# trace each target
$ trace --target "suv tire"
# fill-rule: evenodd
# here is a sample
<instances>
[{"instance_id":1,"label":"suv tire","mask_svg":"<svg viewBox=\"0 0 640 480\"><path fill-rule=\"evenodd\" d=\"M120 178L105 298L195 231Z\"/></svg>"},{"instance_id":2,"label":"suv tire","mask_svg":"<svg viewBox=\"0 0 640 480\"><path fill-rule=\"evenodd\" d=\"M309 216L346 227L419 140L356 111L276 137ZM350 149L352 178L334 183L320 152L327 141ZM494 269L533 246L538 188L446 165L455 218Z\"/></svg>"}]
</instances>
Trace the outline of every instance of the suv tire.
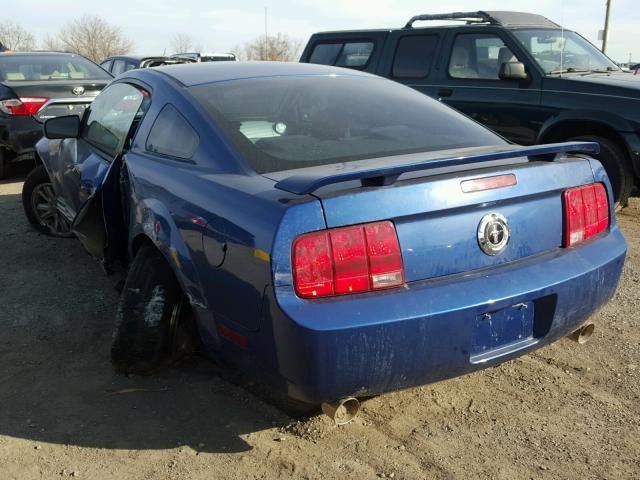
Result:
<instances>
[{"instance_id":1,"label":"suv tire","mask_svg":"<svg viewBox=\"0 0 640 480\"><path fill-rule=\"evenodd\" d=\"M600 153L591 156L601 162L607 173L613 190L613 196L615 203L616 209L626 206L633 187L633 174L629 160L622 149L612 141L606 138L595 136L582 136L572 138L568 141L590 141L600 143Z\"/></svg>"}]
</instances>

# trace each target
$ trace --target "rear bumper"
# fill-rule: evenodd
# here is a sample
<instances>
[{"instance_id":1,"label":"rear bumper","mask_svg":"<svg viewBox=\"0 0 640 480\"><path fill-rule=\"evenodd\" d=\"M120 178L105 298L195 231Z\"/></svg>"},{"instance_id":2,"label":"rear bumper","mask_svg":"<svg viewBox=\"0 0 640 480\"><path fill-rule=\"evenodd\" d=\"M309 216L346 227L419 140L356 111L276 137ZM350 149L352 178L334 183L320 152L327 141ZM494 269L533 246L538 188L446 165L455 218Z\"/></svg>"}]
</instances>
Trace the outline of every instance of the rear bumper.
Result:
<instances>
[{"instance_id":1,"label":"rear bumper","mask_svg":"<svg viewBox=\"0 0 640 480\"><path fill-rule=\"evenodd\" d=\"M612 231L575 249L560 249L507 265L481 271L465 276L459 275L408 284L408 288L374 294L310 301L298 299L290 286L281 286L270 292L269 309L278 374L286 382L289 395L300 400L315 403L353 395L367 396L451 378L506 361L559 339L576 329L615 293L626 253L626 242L615 225ZM480 363L472 354L472 333L478 317L523 302L534 302L536 326L530 339L485 357Z\"/></svg>"},{"instance_id":2,"label":"rear bumper","mask_svg":"<svg viewBox=\"0 0 640 480\"><path fill-rule=\"evenodd\" d=\"M16 160L33 158L35 151L35 146L39 139L43 136L42 125L30 116L24 116L14 117L0 116L0 147L5 148L15 155L10 156Z\"/></svg>"}]
</instances>

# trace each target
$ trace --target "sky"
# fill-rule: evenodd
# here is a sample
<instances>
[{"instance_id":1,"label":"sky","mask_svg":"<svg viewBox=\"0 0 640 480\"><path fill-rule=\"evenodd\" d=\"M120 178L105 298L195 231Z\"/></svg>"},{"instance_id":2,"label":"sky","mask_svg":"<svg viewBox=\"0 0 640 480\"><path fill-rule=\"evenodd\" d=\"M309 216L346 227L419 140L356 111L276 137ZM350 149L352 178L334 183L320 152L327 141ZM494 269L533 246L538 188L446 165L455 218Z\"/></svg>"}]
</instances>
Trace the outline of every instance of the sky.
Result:
<instances>
[{"instance_id":1,"label":"sky","mask_svg":"<svg viewBox=\"0 0 640 480\"><path fill-rule=\"evenodd\" d=\"M205 51L226 52L265 33L265 6L267 10L267 28L269 33L283 32L305 44L311 34L320 31L345 29L402 27L410 17L417 14L485 10L514 10L540 14L581 34L599 47L598 30L603 29L606 0L512 0L507 3L503 0L451 0L447 2L403 0L278 0L239 1L193 0L170 1L162 0L0 0L0 20L9 19L30 30L39 40L54 33L67 21L85 14L101 16L109 22L120 26L123 33L133 41L134 53L147 55L171 53L172 38L179 33L186 33ZM619 62L627 62L631 53L632 60L640 62L640 11L637 0L612 0L612 5L607 55Z\"/></svg>"}]
</instances>

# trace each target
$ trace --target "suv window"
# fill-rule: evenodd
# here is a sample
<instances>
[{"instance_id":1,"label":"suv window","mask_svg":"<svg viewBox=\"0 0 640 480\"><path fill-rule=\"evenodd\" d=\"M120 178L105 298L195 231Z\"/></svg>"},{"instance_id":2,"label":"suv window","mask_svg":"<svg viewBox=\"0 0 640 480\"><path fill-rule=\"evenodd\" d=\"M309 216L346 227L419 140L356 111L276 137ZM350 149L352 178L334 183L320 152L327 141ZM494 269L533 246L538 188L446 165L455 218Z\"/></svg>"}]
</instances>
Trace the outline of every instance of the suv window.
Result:
<instances>
[{"instance_id":1,"label":"suv window","mask_svg":"<svg viewBox=\"0 0 640 480\"><path fill-rule=\"evenodd\" d=\"M456 38L452 51L449 64L449 73L452 78L499 79L499 70L502 63L518 61L516 57L498 36L490 34L459 34Z\"/></svg>"},{"instance_id":2,"label":"suv window","mask_svg":"<svg viewBox=\"0 0 640 480\"><path fill-rule=\"evenodd\" d=\"M171 104L167 104L158 115L148 136L146 144L146 149L150 152L171 156L183 159L188 159L192 157L198 147L199 141L199 136L183 116Z\"/></svg>"},{"instance_id":3,"label":"suv window","mask_svg":"<svg viewBox=\"0 0 640 480\"><path fill-rule=\"evenodd\" d=\"M424 78L429 75L434 56L439 39L438 35L413 35L400 38L396 51L393 65L392 76L398 78Z\"/></svg>"},{"instance_id":4,"label":"suv window","mask_svg":"<svg viewBox=\"0 0 640 480\"><path fill-rule=\"evenodd\" d=\"M329 65L333 65L341 67L358 68L364 68L368 63L371 55L374 49L374 43L370 41L322 43L316 45L313 50L309 59L309 63Z\"/></svg>"},{"instance_id":5,"label":"suv window","mask_svg":"<svg viewBox=\"0 0 640 480\"><path fill-rule=\"evenodd\" d=\"M112 157L116 156L122 152L133 123L145 97L141 91L130 85L122 83L117 83L106 88L92 103L83 131L82 136L86 141Z\"/></svg>"}]
</instances>

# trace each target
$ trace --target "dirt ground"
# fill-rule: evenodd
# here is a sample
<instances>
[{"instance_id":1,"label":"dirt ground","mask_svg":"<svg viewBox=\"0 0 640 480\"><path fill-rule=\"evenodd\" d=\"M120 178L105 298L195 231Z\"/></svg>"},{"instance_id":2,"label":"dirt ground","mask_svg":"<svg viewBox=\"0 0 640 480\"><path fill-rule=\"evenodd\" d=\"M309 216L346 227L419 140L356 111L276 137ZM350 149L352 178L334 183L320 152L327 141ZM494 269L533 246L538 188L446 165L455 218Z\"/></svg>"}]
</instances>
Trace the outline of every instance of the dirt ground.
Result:
<instances>
[{"instance_id":1,"label":"dirt ground","mask_svg":"<svg viewBox=\"0 0 640 480\"><path fill-rule=\"evenodd\" d=\"M637 198L618 217L630 247L621 283L614 301L594 316L598 326L591 342L584 346L565 340L504 365L450 381L386 395L366 401L359 417L348 426L336 427L323 415L298 423L250 393L219 378L209 361L195 360L148 378L119 376L110 368L109 348L117 296L113 283L74 239L51 239L30 229L23 216L20 198L22 175L0 183L0 480L74 478L103 479L270 479L275 478L342 479L346 478L443 479L621 479L640 478L640 291L640 202Z\"/></svg>"}]
</instances>

